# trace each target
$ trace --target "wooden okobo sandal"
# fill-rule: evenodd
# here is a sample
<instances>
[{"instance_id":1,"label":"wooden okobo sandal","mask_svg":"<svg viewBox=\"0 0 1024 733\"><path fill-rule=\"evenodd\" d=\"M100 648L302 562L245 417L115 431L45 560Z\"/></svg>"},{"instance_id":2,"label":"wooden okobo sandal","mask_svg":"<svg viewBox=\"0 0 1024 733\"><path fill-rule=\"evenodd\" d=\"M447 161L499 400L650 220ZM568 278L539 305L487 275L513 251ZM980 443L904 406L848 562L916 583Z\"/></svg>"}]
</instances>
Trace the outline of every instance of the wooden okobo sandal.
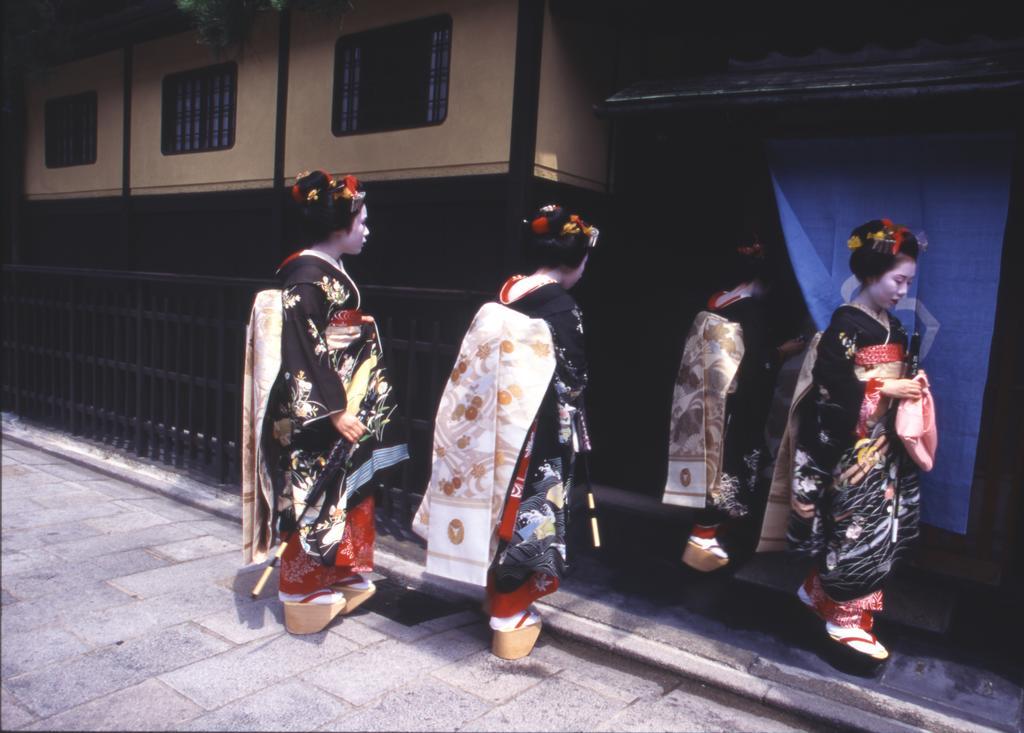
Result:
<instances>
[{"instance_id":1,"label":"wooden okobo sandal","mask_svg":"<svg viewBox=\"0 0 1024 733\"><path fill-rule=\"evenodd\" d=\"M522 658L530 654L540 634L542 625L541 618L538 614L527 609L516 617L509 617L517 619L514 624L510 623L506 629L504 623L496 622L493 616L490 624L493 631L492 642L492 653L502 659L513 660Z\"/></svg>"},{"instance_id":2,"label":"wooden okobo sandal","mask_svg":"<svg viewBox=\"0 0 1024 733\"><path fill-rule=\"evenodd\" d=\"M681 559L684 564L696 570L703 572L709 572L723 567L729 563L728 555L716 539L707 539L691 536L688 541Z\"/></svg>"},{"instance_id":3,"label":"wooden okobo sandal","mask_svg":"<svg viewBox=\"0 0 1024 733\"><path fill-rule=\"evenodd\" d=\"M356 575L351 578L332 585L332 589L343 594L346 602L342 614L347 616L376 593L376 586L372 581L364 580L361 575Z\"/></svg>"},{"instance_id":4,"label":"wooden okobo sandal","mask_svg":"<svg viewBox=\"0 0 1024 733\"><path fill-rule=\"evenodd\" d=\"M287 594L280 594L284 607L285 628L292 634L300 635L316 633L323 630L346 606L346 598L343 594L327 589L322 589L300 599L294 600L287 600L291 597Z\"/></svg>"}]
</instances>

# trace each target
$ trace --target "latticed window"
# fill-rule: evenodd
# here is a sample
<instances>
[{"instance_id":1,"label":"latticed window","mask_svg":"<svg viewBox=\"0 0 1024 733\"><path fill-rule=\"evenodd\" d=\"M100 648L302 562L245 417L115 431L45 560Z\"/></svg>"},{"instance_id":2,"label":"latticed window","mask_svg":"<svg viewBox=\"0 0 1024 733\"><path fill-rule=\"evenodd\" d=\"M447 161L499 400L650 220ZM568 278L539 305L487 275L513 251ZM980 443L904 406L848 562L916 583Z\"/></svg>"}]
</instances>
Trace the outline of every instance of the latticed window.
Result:
<instances>
[{"instance_id":1,"label":"latticed window","mask_svg":"<svg viewBox=\"0 0 1024 733\"><path fill-rule=\"evenodd\" d=\"M45 140L45 163L47 167L62 167L95 163L97 151L97 92L88 92L80 94L47 100L44 110Z\"/></svg>"},{"instance_id":2,"label":"latticed window","mask_svg":"<svg viewBox=\"0 0 1024 733\"><path fill-rule=\"evenodd\" d=\"M162 153L167 154L198 152L230 148L234 143L236 108L237 66L233 62L166 76L163 85Z\"/></svg>"},{"instance_id":3,"label":"latticed window","mask_svg":"<svg viewBox=\"0 0 1024 733\"><path fill-rule=\"evenodd\" d=\"M342 37L336 45L332 130L336 136L439 124L445 120L448 106L452 24L450 16L442 15Z\"/></svg>"}]
</instances>

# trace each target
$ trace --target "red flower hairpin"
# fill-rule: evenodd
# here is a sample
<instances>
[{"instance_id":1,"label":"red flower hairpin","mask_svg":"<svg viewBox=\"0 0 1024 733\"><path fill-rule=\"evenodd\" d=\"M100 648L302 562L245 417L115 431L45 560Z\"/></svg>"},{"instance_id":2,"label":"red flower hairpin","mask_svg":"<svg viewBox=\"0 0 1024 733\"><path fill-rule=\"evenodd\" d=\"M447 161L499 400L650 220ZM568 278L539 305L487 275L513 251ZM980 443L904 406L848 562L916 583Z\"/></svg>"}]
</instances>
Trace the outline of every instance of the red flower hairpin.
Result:
<instances>
[{"instance_id":1,"label":"red flower hairpin","mask_svg":"<svg viewBox=\"0 0 1024 733\"><path fill-rule=\"evenodd\" d=\"M549 220L546 216L536 217L530 224L531 229L535 234L540 235L548 234L550 231L550 224Z\"/></svg>"}]
</instances>

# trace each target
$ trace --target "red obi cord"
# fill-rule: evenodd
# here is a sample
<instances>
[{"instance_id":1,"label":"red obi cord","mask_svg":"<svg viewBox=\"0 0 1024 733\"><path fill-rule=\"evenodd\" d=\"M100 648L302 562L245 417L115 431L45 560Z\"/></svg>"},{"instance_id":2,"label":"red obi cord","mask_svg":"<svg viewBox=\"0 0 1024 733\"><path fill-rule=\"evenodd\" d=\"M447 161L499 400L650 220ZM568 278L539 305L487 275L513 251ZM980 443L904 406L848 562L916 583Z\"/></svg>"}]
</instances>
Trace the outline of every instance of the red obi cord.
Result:
<instances>
[{"instance_id":1,"label":"red obi cord","mask_svg":"<svg viewBox=\"0 0 1024 733\"><path fill-rule=\"evenodd\" d=\"M869 367L885 363L900 362L904 360L905 356L905 351L902 344L884 344L880 345L868 346L856 351L854 359L856 365Z\"/></svg>"},{"instance_id":2,"label":"red obi cord","mask_svg":"<svg viewBox=\"0 0 1024 733\"><path fill-rule=\"evenodd\" d=\"M335 313L331 320L331 326L357 326L362 324L363 312L358 309L347 309Z\"/></svg>"}]
</instances>

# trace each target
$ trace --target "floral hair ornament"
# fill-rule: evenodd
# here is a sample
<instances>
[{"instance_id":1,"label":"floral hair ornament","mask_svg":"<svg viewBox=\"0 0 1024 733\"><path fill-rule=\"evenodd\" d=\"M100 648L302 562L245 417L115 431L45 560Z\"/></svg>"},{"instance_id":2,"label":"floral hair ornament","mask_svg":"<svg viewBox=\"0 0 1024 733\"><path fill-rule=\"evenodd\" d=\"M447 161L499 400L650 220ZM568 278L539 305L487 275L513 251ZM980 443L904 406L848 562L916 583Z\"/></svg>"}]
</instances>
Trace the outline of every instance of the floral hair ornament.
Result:
<instances>
[{"instance_id":1,"label":"floral hair ornament","mask_svg":"<svg viewBox=\"0 0 1024 733\"><path fill-rule=\"evenodd\" d=\"M883 229L867 234L868 238L872 240L872 250L879 252L887 252L892 255L897 255L900 251L905 238L910 232L908 228L902 225L895 224L889 219L880 219Z\"/></svg>"},{"instance_id":2,"label":"floral hair ornament","mask_svg":"<svg viewBox=\"0 0 1024 733\"><path fill-rule=\"evenodd\" d=\"M291 187L291 194L294 201L299 204L303 204L305 199L298 181L310 175L310 170L299 172L295 177L297 182Z\"/></svg>"},{"instance_id":3,"label":"floral hair ornament","mask_svg":"<svg viewBox=\"0 0 1024 733\"><path fill-rule=\"evenodd\" d=\"M296 181L291 190L292 197L298 204L311 204L319 201L321 190L324 186L312 186L303 194L302 187L299 183L299 181L312 175L308 170L300 173L296 177ZM330 174L320 169L319 172L326 180L328 190L333 189L336 185L336 181Z\"/></svg>"},{"instance_id":4,"label":"floral hair ornament","mask_svg":"<svg viewBox=\"0 0 1024 733\"><path fill-rule=\"evenodd\" d=\"M588 224L578 215L573 213L562 227L561 236L581 234L589 237L587 247L592 248L596 246L597 241L599 234L599 230L595 227Z\"/></svg>"},{"instance_id":5,"label":"floral hair ornament","mask_svg":"<svg viewBox=\"0 0 1024 733\"><path fill-rule=\"evenodd\" d=\"M538 235L548 234L550 231L550 224L549 219L545 216L539 216L531 222L529 222L530 226L532 232Z\"/></svg>"},{"instance_id":6,"label":"floral hair ornament","mask_svg":"<svg viewBox=\"0 0 1024 733\"><path fill-rule=\"evenodd\" d=\"M347 175L343 178L342 185L336 187L332 178L332 196L334 200L342 198L350 201L350 211L354 213L362 206L365 198L365 192L359 190L359 181L355 176Z\"/></svg>"},{"instance_id":7,"label":"floral hair ornament","mask_svg":"<svg viewBox=\"0 0 1024 733\"><path fill-rule=\"evenodd\" d=\"M860 236L856 235L852 235L847 241L847 245L848 249L852 250L856 250L862 247L864 243Z\"/></svg>"},{"instance_id":8,"label":"floral hair ornament","mask_svg":"<svg viewBox=\"0 0 1024 733\"><path fill-rule=\"evenodd\" d=\"M763 258L765 255L765 249L759 239L758 235L754 233L753 243L748 246L741 246L736 248L736 251L743 256L759 258Z\"/></svg>"}]
</instances>

